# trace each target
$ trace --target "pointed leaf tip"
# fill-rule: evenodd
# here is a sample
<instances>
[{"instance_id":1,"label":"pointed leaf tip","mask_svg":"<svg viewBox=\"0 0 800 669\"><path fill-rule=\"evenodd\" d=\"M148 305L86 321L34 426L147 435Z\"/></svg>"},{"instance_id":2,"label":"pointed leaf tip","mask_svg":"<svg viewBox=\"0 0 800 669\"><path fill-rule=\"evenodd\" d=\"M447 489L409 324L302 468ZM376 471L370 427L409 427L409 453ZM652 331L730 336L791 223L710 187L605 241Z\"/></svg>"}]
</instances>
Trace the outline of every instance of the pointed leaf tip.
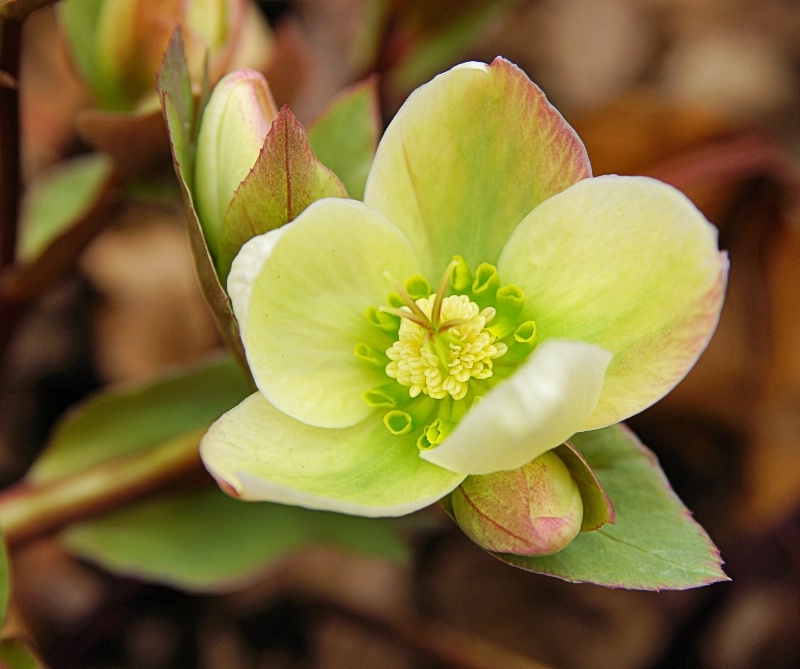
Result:
<instances>
[{"instance_id":1,"label":"pointed leaf tip","mask_svg":"<svg viewBox=\"0 0 800 669\"><path fill-rule=\"evenodd\" d=\"M313 202L326 197L348 197L345 188L336 176L318 160L311 147L305 129L288 107L284 105L274 121L252 170L236 191L225 213L221 234L218 273L224 279L229 272L232 261L244 243L253 237L277 228L291 221Z\"/></svg>"}]
</instances>

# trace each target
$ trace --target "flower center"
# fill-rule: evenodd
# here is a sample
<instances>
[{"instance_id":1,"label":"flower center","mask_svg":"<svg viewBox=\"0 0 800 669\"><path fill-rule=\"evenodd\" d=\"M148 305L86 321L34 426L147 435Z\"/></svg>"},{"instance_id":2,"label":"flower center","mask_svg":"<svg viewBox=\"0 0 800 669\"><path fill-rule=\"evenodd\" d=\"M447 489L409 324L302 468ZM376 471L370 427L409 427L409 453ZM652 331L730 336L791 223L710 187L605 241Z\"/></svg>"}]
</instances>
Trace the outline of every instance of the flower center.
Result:
<instances>
[{"instance_id":1,"label":"flower center","mask_svg":"<svg viewBox=\"0 0 800 669\"><path fill-rule=\"evenodd\" d=\"M441 300L440 324L437 328L432 322L432 312L436 302L436 294L428 298L419 298L415 303L429 320L425 325L404 317L401 321L398 334L399 339L385 352L391 361L386 367L386 374L402 385L410 388L409 395L413 398L423 393L435 399L442 399L448 396L460 401L467 395L470 379L487 379L493 375L493 360L504 355L509 347L504 343L496 342L497 336L485 328L496 315L494 306L482 309L466 295L452 295ZM403 307L408 313L412 313L408 307Z\"/></svg>"},{"instance_id":2,"label":"flower center","mask_svg":"<svg viewBox=\"0 0 800 669\"><path fill-rule=\"evenodd\" d=\"M473 272L462 258L456 256L446 269L435 293L425 278L417 275L410 277L402 284L385 274L396 290L388 296L388 306L370 307L365 314L369 322L382 332L375 338L387 341L384 348L361 343L356 345L355 354L366 363L382 369L391 381L364 393L364 399L369 405L387 409L383 422L391 434L400 435L416 432L418 448L431 448L442 442L469 408L497 382L510 375L513 370L534 349L536 342L536 328L533 321L521 321L524 299L521 289L513 285L502 286L496 268L484 262Z\"/></svg>"}]
</instances>

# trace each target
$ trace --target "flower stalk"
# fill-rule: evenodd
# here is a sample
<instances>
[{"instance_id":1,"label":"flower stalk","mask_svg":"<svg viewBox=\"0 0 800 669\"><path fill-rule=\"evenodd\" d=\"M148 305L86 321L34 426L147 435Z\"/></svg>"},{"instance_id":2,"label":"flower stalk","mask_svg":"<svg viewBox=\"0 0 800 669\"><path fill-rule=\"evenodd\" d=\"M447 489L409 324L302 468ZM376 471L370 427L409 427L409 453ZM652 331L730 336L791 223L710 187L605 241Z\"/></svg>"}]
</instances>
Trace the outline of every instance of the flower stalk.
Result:
<instances>
[{"instance_id":1,"label":"flower stalk","mask_svg":"<svg viewBox=\"0 0 800 669\"><path fill-rule=\"evenodd\" d=\"M19 73L20 53L21 21L0 17L0 71L8 81L0 81L0 270L13 263L15 256L19 202L19 194L21 187L19 158L20 160L19 94L16 82Z\"/></svg>"},{"instance_id":2,"label":"flower stalk","mask_svg":"<svg viewBox=\"0 0 800 669\"><path fill-rule=\"evenodd\" d=\"M8 546L16 545L56 531L74 522L92 518L148 493L163 489L179 481L185 481L188 474L203 471L198 452L198 444L204 430L198 430L178 437L141 453L105 462L72 475L42 484L23 482L5 491L0 497L0 526Z\"/></svg>"}]
</instances>

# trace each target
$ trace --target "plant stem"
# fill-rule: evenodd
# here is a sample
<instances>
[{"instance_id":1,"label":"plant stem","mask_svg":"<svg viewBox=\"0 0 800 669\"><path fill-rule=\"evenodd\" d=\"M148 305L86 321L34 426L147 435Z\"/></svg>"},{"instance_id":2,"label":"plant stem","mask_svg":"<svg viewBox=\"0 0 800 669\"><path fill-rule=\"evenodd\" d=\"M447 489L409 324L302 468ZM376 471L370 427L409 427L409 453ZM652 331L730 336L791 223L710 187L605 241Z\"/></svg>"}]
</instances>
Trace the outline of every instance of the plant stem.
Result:
<instances>
[{"instance_id":1,"label":"plant stem","mask_svg":"<svg viewBox=\"0 0 800 669\"><path fill-rule=\"evenodd\" d=\"M0 0L0 17L9 17L21 19L25 17L37 9L56 2L59 0Z\"/></svg>"},{"instance_id":2,"label":"plant stem","mask_svg":"<svg viewBox=\"0 0 800 669\"><path fill-rule=\"evenodd\" d=\"M149 450L99 464L74 474L40 484L23 482L0 495L0 525L9 546L33 539L61 528L70 523L94 517L148 493L186 479L187 475L202 469L198 448L204 429L178 437Z\"/></svg>"},{"instance_id":3,"label":"plant stem","mask_svg":"<svg viewBox=\"0 0 800 669\"><path fill-rule=\"evenodd\" d=\"M21 190L20 159L19 93L17 84L19 73L21 22L17 20L0 18L0 70L5 74L4 79L11 79L0 86L0 270L14 262L15 254L19 198Z\"/></svg>"}]
</instances>

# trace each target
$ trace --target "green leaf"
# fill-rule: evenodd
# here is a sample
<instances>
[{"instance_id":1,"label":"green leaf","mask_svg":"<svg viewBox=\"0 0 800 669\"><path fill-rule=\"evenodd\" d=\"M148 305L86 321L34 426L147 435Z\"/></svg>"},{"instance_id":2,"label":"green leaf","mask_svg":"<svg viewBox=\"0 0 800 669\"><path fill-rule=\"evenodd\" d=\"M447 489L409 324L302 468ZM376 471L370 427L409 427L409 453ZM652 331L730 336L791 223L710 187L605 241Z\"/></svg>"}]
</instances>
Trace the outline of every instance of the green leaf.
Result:
<instances>
[{"instance_id":1,"label":"green leaf","mask_svg":"<svg viewBox=\"0 0 800 669\"><path fill-rule=\"evenodd\" d=\"M225 213L221 234L218 267L220 277L227 278L231 263L243 244L253 237L277 228L292 220L314 201L327 197L347 197L346 190L337 177L317 159L311 147L305 130L288 108L283 107L270 130L253 169L238 188Z\"/></svg>"},{"instance_id":2,"label":"green leaf","mask_svg":"<svg viewBox=\"0 0 800 669\"><path fill-rule=\"evenodd\" d=\"M216 592L241 588L258 577L271 562L308 544L324 543L390 560L402 561L407 558L407 549L390 522L347 516L267 503L247 503L235 500L215 489L178 497L166 497L108 514L99 519L72 527L60 536L70 550L115 572L161 582L191 591Z\"/></svg>"},{"instance_id":3,"label":"green leaf","mask_svg":"<svg viewBox=\"0 0 800 669\"><path fill-rule=\"evenodd\" d=\"M88 214L94 208L113 172L113 163L108 157L101 154L91 154L61 163L32 184L26 195L20 225L20 236L18 248L19 260L30 264L43 254L45 250Z\"/></svg>"},{"instance_id":4,"label":"green leaf","mask_svg":"<svg viewBox=\"0 0 800 669\"><path fill-rule=\"evenodd\" d=\"M317 158L340 178L350 196L359 200L363 199L366 181L373 159L381 130L378 103L377 79L372 77L349 88L337 95L311 126L308 133L309 142Z\"/></svg>"},{"instance_id":5,"label":"green leaf","mask_svg":"<svg viewBox=\"0 0 800 669\"><path fill-rule=\"evenodd\" d=\"M77 407L64 418L53 434L47 448L27 475L31 482L41 484L95 465L148 448L209 424L252 392L251 384L233 361L225 357L142 384L117 388L103 392Z\"/></svg>"},{"instance_id":6,"label":"green leaf","mask_svg":"<svg viewBox=\"0 0 800 669\"><path fill-rule=\"evenodd\" d=\"M0 640L0 666L4 669L44 669L45 667L41 660L37 657L24 640L16 638L7 638Z\"/></svg>"},{"instance_id":7,"label":"green leaf","mask_svg":"<svg viewBox=\"0 0 800 669\"><path fill-rule=\"evenodd\" d=\"M197 131L195 120L203 110L195 110L195 102L192 92L192 86L184 50L181 29L177 28L172 35L164 55L162 66L158 74L157 86L165 111L166 120L173 147L173 152L176 163L176 168L185 183L192 183L192 174ZM167 108L167 100L171 108Z\"/></svg>"},{"instance_id":8,"label":"green leaf","mask_svg":"<svg viewBox=\"0 0 800 669\"><path fill-rule=\"evenodd\" d=\"M493 554L503 561L526 570L558 577L568 581L594 583L611 587L648 590L671 590L693 588L729 579L722 570L719 552L701 526L693 520L690 513L671 489L653 454L624 426L619 425L575 435L572 440L594 471L614 504L617 521L592 532L582 532L567 548L553 555L535 558L501 554Z\"/></svg>"},{"instance_id":9,"label":"green leaf","mask_svg":"<svg viewBox=\"0 0 800 669\"><path fill-rule=\"evenodd\" d=\"M181 189L188 233L196 269L204 296L210 307L218 327L227 344L238 360L243 369L247 369L246 358L228 296L219 280L212 258L205 240L189 185L193 182L197 126L196 119L201 117L207 97L203 96L200 108L196 110L180 29L176 29L170 40L158 78L158 87L171 145L175 170Z\"/></svg>"}]
</instances>

